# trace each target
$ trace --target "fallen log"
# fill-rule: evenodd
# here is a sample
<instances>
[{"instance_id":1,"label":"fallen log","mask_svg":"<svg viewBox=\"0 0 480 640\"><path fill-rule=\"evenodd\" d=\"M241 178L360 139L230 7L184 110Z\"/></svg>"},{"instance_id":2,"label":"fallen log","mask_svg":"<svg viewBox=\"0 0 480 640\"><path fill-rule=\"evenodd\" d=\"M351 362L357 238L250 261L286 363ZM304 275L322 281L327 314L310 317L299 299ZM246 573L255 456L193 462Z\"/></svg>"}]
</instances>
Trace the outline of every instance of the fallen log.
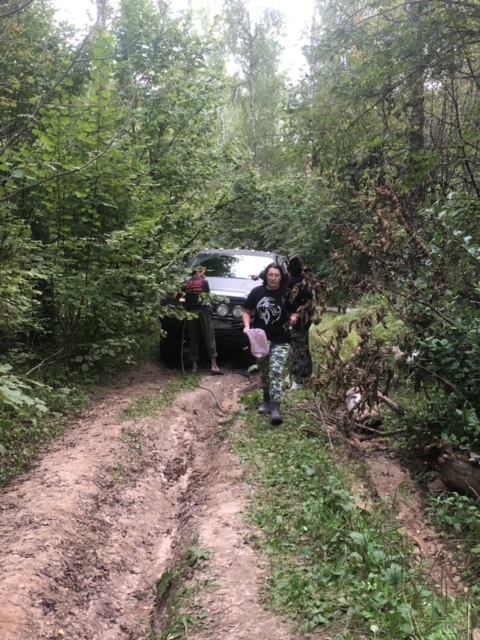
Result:
<instances>
[{"instance_id":1,"label":"fallen log","mask_svg":"<svg viewBox=\"0 0 480 640\"><path fill-rule=\"evenodd\" d=\"M440 477L444 484L451 489L463 492L472 497L480 497L480 459L476 454L472 454L467 451L448 449L440 456L439 461Z\"/></svg>"}]
</instances>

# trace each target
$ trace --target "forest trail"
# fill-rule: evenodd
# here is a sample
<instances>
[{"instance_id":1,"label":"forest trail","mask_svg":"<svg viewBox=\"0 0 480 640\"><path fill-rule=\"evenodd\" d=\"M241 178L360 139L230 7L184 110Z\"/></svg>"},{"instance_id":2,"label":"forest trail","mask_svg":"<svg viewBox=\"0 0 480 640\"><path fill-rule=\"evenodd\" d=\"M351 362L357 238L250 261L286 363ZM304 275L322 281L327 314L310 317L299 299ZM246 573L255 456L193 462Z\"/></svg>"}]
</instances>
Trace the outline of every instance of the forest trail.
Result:
<instances>
[{"instance_id":1,"label":"forest trail","mask_svg":"<svg viewBox=\"0 0 480 640\"><path fill-rule=\"evenodd\" d=\"M0 601L0 640L31 640L67 638L78 640L146 640L159 615L155 602L155 582L175 565L181 551L191 542L210 551L210 559L201 570L210 587L203 591L205 619L196 637L261 640L293 638L287 625L262 609L260 591L263 569L247 539L250 533L241 513L247 502L245 486L241 484L242 468L222 438L223 426L236 408L237 398L252 382L237 374L202 378L199 389L178 394L173 406L164 408L157 417L126 419L137 401L158 397L176 375L150 364L139 367L79 417L67 432L37 462L33 468L0 495Z\"/></svg>"},{"instance_id":2,"label":"forest trail","mask_svg":"<svg viewBox=\"0 0 480 640\"><path fill-rule=\"evenodd\" d=\"M252 533L244 517L251 492L242 480L246 470L228 446L225 429L242 429L241 419L232 422L239 396L252 389L252 380L234 373L219 377L204 376L196 390L179 392L172 406L164 407L156 416L142 417L134 408L158 398L179 375L152 365L140 365L75 420L67 432L44 453L30 470L0 495L0 640L51 640L61 638L76 640L151 640L161 637L161 624L166 612L155 599L157 580L176 567L181 553L188 547L208 551L207 558L196 567L191 584L198 586L194 606L202 615L201 624L188 630L190 640L300 640L287 622L263 608L261 590L267 570L263 559L248 542ZM428 562L439 590L453 595L463 590L453 552L445 550L424 518L421 494L404 470L381 447L355 441L372 477L354 488L361 508L370 509L370 495L394 498L398 507L398 525L414 540L419 558ZM319 631L314 638L327 640L329 636Z\"/></svg>"}]
</instances>

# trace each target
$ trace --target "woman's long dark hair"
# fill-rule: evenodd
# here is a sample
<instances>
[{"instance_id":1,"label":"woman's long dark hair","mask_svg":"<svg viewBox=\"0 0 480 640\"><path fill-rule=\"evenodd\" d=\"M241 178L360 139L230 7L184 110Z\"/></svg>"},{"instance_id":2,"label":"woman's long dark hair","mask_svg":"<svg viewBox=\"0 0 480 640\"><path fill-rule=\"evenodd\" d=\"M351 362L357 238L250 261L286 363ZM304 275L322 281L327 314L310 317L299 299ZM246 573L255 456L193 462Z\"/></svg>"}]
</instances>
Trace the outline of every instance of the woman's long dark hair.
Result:
<instances>
[{"instance_id":1,"label":"woman's long dark hair","mask_svg":"<svg viewBox=\"0 0 480 640\"><path fill-rule=\"evenodd\" d=\"M281 275L280 286L285 286L287 281L287 275L281 265L275 262L271 262L264 270L262 280L263 280L263 284L266 285L267 283L267 275L269 270L274 267L275 268L279 271Z\"/></svg>"}]
</instances>

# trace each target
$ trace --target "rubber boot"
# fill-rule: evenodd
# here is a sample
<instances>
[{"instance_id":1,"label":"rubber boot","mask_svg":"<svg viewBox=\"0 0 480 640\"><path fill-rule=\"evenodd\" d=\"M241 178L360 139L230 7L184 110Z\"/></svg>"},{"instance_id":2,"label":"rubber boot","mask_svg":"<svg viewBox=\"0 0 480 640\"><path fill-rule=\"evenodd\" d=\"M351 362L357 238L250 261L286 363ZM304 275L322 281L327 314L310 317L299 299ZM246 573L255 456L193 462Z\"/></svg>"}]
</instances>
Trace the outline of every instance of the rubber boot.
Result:
<instances>
[{"instance_id":1,"label":"rubber boot","mask_svg":"<svg viewBox=\"0 0 480 640\"><path fill-rule=\"evenodd\" d=\"M271 411L271 424L275 425L279 425L282 424L283 420L281 414L280 405L280 401L271 401L270 405Z\"/></svg>"},{"instance_id":2,"label":"rubber boot","mask_svg":"<svg viewBox=\"0 0 480 640\"><path fill-rule=\"evenodd\" d=\"M270 411L270 395L268 390L263 390L263 401L259 408L258 409L258 413L262 415L268 414Z\"/></svg>"}]
</instances>

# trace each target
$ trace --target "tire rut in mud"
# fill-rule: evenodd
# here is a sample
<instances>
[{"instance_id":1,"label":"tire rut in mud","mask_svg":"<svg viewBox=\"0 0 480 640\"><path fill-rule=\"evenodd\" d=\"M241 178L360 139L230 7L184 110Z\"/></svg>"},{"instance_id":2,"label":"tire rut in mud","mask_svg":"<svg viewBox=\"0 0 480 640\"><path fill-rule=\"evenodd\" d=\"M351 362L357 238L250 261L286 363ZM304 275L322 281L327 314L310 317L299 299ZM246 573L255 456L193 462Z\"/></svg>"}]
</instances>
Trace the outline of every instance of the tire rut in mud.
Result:
<instances>
[{"instance_id":1,"label":"tire rut in mud","mask_svg":"<svg viewBox=\"0 0 480 640\"><path fill-rule=\"evenodd\" d=\"M154 612L155 582L176 563L183 540L192 537L196 515L201 510L211 478L218 470L221 425L233 408L238 391L250 383L236 375L202 379L201 388L178 396L173 406L165 409L159 416L134 420L122 420L122 412L140 395L160 393L171 375L151 366L140 370L126 383L81 417L55 445L38 462L34 469L2 494L0 502L0 537L4 541L0 553L0 596L4 604L0 618L0 639L5 640L37 640L64 637L79 640L110 640L122 638L144 638Z\"/></svg>"}]
</instances>

